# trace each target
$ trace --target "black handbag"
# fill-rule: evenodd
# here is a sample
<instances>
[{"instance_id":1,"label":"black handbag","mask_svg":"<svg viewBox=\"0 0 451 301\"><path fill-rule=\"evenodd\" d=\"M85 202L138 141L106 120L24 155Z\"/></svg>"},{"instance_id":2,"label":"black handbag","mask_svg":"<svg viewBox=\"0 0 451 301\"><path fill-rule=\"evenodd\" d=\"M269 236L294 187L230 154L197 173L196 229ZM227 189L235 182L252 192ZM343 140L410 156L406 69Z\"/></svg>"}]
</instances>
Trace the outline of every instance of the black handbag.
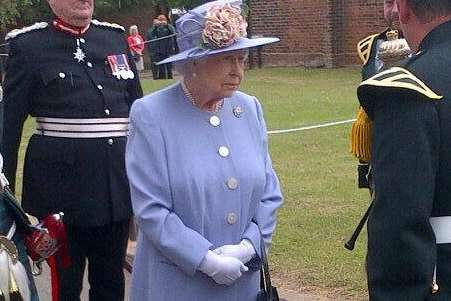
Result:
<instances>
[{"instance_id":1,"label":"black handbag","mask_svg":"<svg viewBox=\"0 0 451 301\"><path fill-rule=\"evenodd\" d=\"M261 277L260 282L260 290L257 296L257 301L279 301L278 291L276 287L272 286L271 281L269 268L265 246L263 239L262 238L261 245L261 252L262 266L260 270Z\"/></svg>"}]
</instances>

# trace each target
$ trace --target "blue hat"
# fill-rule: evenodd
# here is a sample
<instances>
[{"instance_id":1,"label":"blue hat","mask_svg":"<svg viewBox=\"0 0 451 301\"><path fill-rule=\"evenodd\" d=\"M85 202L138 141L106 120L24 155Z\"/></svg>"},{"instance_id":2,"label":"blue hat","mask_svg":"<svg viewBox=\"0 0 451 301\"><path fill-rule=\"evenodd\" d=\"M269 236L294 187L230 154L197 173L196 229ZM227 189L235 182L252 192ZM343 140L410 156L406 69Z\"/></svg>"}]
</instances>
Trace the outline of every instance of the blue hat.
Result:
<instances>
[{"instance_id":1,"label":"blue hat","mask_svg":"<svg viewBox=\"0 0 451 301\"><path fill-rule=\"evenodd\" d=\"M180 52L157 63L158 65L172 62L176 62L188 59L196 59L215 54L254 47L272 43L280 41L278 38L247 38L246 34L247 23L241 13L241 0L217 0L199 6L187 12L176 21L177 33L177 41Z\"/></svg>"}]
</instances>

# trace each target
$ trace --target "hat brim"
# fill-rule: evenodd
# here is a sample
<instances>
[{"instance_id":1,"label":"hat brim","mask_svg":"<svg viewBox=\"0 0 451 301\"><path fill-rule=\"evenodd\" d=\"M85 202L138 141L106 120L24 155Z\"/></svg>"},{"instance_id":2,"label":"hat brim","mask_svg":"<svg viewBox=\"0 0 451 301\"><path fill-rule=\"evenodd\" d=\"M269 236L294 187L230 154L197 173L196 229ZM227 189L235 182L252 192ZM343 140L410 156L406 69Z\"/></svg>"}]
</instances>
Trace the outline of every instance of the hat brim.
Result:
<instances>
[{"instance_id":1,"label":"hat brim","mask_svg":"<svg viewBox=\"0 0 451 301\"><path fill-rule=\"evenodd\" d=\"M158 65L175 62L179 62L188 59L197 59L211 55L232 51L260 46L273 43L280 41L280 39L271 37L255 38L250 38L243 37L238 40L231 46L217 49L213 49L206 51L203 48L199 47L192 48L179 53L156 63Z\"/></svg>"}]
</instances>

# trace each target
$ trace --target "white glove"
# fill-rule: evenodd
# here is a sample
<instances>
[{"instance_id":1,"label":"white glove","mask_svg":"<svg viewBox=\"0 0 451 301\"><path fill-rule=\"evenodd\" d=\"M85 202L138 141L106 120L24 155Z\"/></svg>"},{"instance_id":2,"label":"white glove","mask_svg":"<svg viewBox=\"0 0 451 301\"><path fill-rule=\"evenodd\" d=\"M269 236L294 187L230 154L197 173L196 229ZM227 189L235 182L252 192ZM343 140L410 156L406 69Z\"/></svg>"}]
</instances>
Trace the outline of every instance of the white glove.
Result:
<instances>
[{"instance_id":1,"label":"white glove","mask_svg":"<svg viewBox=\"0 0 451 301\"><path fill-rule=\"evenodd\" d=\"M239 244L233 245L225 245L213 250L213 252L219 255L233 257L239 260L244 264L248 262L256 255L256 251L251 243L248 239L243 239Z\"/></svg>"},{"instance_id":2,"label":"white glove","mask_svg":"<svg viewBox=\"0 0 451 301\"><path fill-rule=\"evenodd\" d=\"M248 271L248 269L242 262L235 258L231 257L224 256L220 256L209 250L200 265L199 270L204 273L213 278L214 281L219 284L230 285L239 278L240 278L243 272Z\"/></svg>"}]
</instances>

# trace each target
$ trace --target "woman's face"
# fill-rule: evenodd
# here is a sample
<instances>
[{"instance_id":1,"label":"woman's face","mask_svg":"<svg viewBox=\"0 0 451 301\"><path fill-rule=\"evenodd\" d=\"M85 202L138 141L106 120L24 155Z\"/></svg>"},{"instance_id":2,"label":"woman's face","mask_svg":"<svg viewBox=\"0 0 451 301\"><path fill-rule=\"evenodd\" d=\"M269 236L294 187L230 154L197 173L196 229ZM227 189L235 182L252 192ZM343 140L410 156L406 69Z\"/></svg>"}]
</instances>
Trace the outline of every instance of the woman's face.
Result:
<instances>
[{"instance_id":1,"label":"woman's face","mask_svg":"<svg viewBox=\"0 0 451 301\"><path fill-rule=\"evenodd\" d=\"M206 59L197 62L195 66L195 73L196 75L195 80L205 89L203 92L213 99L219 99L232 96L239 88L239 87L244 75L245 65L247 57L247 50L237 50L207 57Z\"/></svg>"}]
</instances>

